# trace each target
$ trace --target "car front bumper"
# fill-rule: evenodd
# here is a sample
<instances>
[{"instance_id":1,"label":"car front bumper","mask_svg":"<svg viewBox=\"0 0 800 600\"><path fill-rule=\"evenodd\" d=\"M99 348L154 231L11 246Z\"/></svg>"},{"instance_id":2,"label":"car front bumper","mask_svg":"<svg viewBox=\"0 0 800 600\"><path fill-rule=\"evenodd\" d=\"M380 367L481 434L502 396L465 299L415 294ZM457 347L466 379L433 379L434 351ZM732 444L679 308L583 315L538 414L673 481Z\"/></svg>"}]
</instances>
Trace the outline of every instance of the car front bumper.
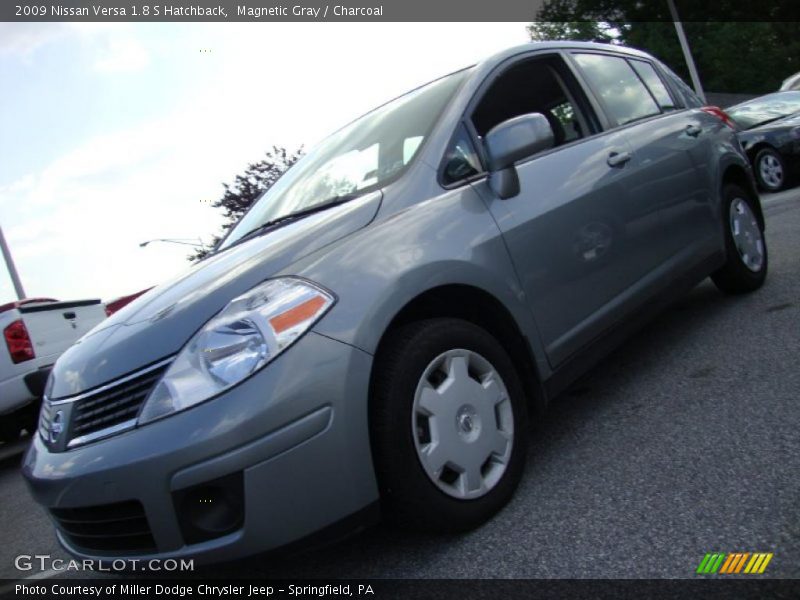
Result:
<instances>
[{"instance_id":1,"label":"car front bumper","mask_svg":"<svg viewBox=\"0 0 800 600\"><path fill-rule=\"evenodd\" d=\"M54 518L60 542L74 556L93 559L194 558L203 563L227 560L275 548L297 541L364 509L378 500L369 442L367 401L372 357L367 353L311 331L271 364L223 395L187 410L121 434L71 451L53 453L37 434L23 461L23 473L36 500L53 514L62 514L67 508L99 513L107 506L130 501L140 502L155 546L146 553L115 549L113 538L88 547L77 544L59 519ZM239 529L216 538L189 544L180 521L187 519L179 499L181 492L230 475L240 477L243 493L243 522Z\"/></svg>"}]
</instances>

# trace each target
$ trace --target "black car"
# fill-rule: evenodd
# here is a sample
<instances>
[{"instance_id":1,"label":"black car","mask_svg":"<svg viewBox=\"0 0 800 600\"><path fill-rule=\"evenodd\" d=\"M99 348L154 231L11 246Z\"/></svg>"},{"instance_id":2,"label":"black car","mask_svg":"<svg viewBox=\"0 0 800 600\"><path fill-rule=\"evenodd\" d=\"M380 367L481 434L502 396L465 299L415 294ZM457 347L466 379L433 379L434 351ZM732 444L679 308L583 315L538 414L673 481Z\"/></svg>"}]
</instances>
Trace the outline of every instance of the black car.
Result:
<instances>
[{"instance_id":1,"label":"black car","mask_svg":"<svg viewBox=\"0 0 800 600\"><path fill-rule=\"evenodd\" d=\"M758 184L765 191L774 192L784 188L798 172L800 168L800 91L783 91L762 96L726 109L727 113L739 129L738 137L753 165Z\"/></svg>"}]
</instances>

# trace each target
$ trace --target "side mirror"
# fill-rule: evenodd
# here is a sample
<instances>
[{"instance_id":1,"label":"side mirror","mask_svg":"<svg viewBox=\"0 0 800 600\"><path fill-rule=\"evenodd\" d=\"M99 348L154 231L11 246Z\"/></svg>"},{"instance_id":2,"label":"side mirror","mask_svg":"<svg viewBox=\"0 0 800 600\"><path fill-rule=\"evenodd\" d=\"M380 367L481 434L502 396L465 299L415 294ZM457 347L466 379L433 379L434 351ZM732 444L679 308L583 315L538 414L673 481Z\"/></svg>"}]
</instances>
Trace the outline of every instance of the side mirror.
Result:
<instances>
[{"instance_id":1,"label":"side mirror","mask_svg":"<svg viewBox=\"0 0 800 600\"><path fill-rule=\"evenodd\" d=\"M546 117L540 113L528 113L499 123L486 134L484 142L489 164L489 184L494 192L503 200L518 195L520 190L518 177L514 164L519 161L554 145L554 134Z\"/></svg>"}]
</instances>

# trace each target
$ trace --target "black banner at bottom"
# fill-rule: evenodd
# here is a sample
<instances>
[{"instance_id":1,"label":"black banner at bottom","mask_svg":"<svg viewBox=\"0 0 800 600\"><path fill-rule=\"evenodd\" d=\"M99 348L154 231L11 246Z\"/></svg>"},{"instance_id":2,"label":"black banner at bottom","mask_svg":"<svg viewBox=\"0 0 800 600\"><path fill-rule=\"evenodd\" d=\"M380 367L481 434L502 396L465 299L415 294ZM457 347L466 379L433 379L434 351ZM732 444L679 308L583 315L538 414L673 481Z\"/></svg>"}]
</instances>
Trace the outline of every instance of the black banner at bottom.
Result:
<instances>
[{"instance_id":1,"label":"black banner at bottom","mask_svg":"<svg viewBox=\"0 0 800 600\"><path fill-rule=\"evenodd\" d=\"M253 600L262 599L344 599L351 598L383 600L388 599L459 599L590 599L594 600L635 598L651 600L679 598L683 600L724 599L795 599L800 597L800 580L735 579L691 580L422 580L209 580L201 581L189 580L109 579L50 579L0 580L0 598L38 598L64 600L83 600L93 598L116 600L159 598L167 600L228 598Z\"/></svg>"}]
</instances>

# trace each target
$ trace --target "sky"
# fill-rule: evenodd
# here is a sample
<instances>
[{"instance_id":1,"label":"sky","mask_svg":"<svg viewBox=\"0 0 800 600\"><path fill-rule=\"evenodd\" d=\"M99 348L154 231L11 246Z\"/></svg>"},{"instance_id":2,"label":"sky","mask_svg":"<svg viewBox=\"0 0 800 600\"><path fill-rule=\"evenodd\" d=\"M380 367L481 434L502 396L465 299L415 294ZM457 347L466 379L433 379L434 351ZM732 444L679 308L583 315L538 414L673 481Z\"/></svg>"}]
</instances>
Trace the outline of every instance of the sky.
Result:
<instances>
[{"instance_id":1,"label":"sky","mask_svg":"<svg viewBox=\"0 0 800 600\"><path fill-rule=\"evenodd\" d=\"M527 41L525 23L175 23L0 23L0 221L28 297L46 296L64 300L100 298L106 301L158 284L188 268L191 247L167 243L138 244L156 238L209 240L222 224L221 211L210 205L223 194L222 182L229 182L273 145L307 149L345 123L385 101L434 78L473 63L494 52ZM4 265L0 261L0 303L15 299L14 289Z\"/></svg>"}]
</instances>

